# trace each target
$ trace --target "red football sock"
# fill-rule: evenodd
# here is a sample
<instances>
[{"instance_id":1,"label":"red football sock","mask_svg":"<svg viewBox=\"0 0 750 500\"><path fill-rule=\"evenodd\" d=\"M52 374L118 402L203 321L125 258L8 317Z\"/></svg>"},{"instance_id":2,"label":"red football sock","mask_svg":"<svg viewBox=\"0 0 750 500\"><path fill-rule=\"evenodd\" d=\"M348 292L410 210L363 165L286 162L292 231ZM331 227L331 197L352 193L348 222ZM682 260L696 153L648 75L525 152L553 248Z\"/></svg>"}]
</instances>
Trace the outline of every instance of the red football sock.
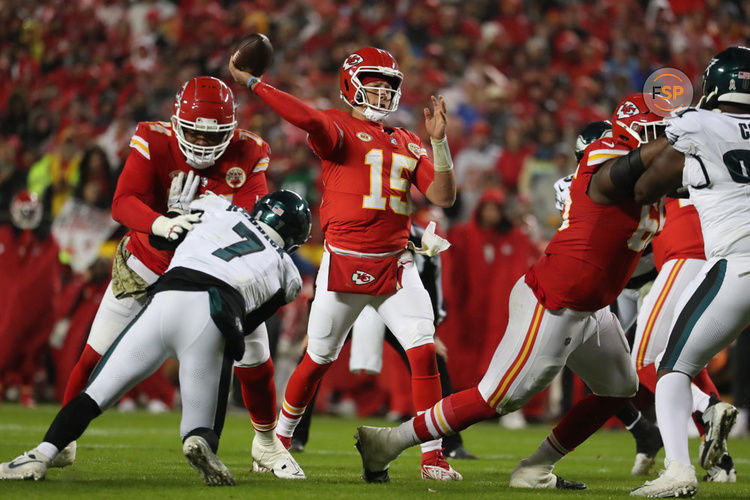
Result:
<instances>
[{"instance_id":1,"label":"red football sock","mask_svg":"<svg viewBox=\"0 0 750 500\"><path fill-rule=\"evenodd\" d=\"M332 364L320 365L313 361L307 353L294 371L287 385L284 399L287 403L296 408L305 408L312 398L323 376Z\"/></svg>"},{"instance_id":2,"label":"red football sock","mask_svg":"<svg viewBox=\"0 0 750 500\"><path fill-rule=\"evenodd\" d=\"M406 351L409 361L412 373L411 379L412 391L412 397L415 408L418 412L425 410L441 399L442 393L439 373L437 368L437 364L434 344L430 343L410 349Z\"/></svg>"},{"instance_id":3,"label":"red football sock","mask_svg":"<svg viewBox=\"0 0 750 500\"><path fill-rule=\"evenodd\" d=\"M234 367L234 372L240 381L243 401L250 414L253 427L258 431L269 431L275 428L277 411L276 404L276 391L273 378L274 370L273 361L269 358L266 362L254 367Z\"/></svg>"},{"instance_id":4,"label":"red football sock","mask_svg":"<svg viewBox=\"0 0 750 500\"><path fill-rule=\"evenodd\" d=\"M709 375L705 366L693 379L693 383L700 389L705 393L709 395L714 395L718 398L720 397L719 392Z\"/></svg>"},{"instance_id":5,"label":"red football sock","mask_svg":"<svg viewBox=\"0 0 750 500\"><path fill-rule=\"evenodd\" d=\"M552 435L557 443L568 452L573 450L601 427L608 419L616 414L623 408L630 398L621 398L597 396L592 394L581 400L571 408L553 430Z\"/></svg>"},{"instance_id":6,"label":"red football sock","mask_svg":"<svg viewBox=\"0 0 750 500\"><path fill-rule=\"evenodd\" d=\"M469 389L450 395L420 415L415 418L413 425L418 438L423 442L458 432L477 422L490 418L497 415L496 410L488 405L484 400L476 386Z\"/></svg>"},{"instance_id":7,"label":"red football sock","mask_svg":"<svg viewBox=\"0 0 750 500\"><path fill-rule=\"evenodd\" d=\"M639 382L653 393L655 394L655 391L657 379L656 372L656 368L654 362L644 367L638 371Z\"/></svg>"},{"instance_id":8,"label":"red football sock","mask_svg":"<svg viewBox=\"0 0 750 500\"><path fill-rule=\"evenodd\" d=\"M69 377L65 390L62 406L64 406L71 400L80 393L83 392L95 367L102 356L95 351L91 346L87 344L78 361L74 367Z\"/></svg>"}]
</instances>

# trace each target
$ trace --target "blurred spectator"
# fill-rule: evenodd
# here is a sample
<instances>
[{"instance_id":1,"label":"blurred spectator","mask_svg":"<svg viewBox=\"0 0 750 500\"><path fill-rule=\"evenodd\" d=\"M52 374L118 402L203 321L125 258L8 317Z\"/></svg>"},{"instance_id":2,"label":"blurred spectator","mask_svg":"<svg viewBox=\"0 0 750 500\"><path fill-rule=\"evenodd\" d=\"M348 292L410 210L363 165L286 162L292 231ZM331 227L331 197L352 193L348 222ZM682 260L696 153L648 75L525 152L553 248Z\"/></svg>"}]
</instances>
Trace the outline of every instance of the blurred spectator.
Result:
<instances>
[{"instance_id":1,"label":"blurred spectator","mask_svg":"<svg viewBox=\"0 0 750 500\"><path fill-rule=\"evenodd\" d=\"M456 225L448 232L448 239L453 246L444 253L444 283L451 284L444 289L448 315L446 321L438 327L437 333L445 343L449 351L448 365L456 390L462 390L478 383L494 352L495 347L502 337L507 321L507 298L511 288L538 256L538 251L527 235L515 226L509 214L506 195L501 189L487 189L481 197L469 222Z\"/></svg>"},{"instance_id":2,"label":"blurred spectator","mask_svg":"<svg viewBox=\"0 0 750 500\"><path fill-rule=\"evenodd\" d=\"M10 221L0 223L0 298L3 304L3 311L0 317L0 342L4 346L0 351L0 399L8 386L19 388L21 405L35 407L34 388L35 377L42 367L42 355L54 323L54 301L60 287L60 274L57 245L49 233L49 222L44 215L44 208L38 196L17 184L10 205Z\"/></svg>"},{"instance_id":3,"label":"blurred spectator","mask_svg":"<svg viewBox=\"0 0 750 500\"><path fill-rule=\"evenodd\" d=\"M454 161L458 194L458 218L465 221L474 210L479 199L486 188L499 185L499 177L495 169L495 165L501 153L501 148L490 142L491 127L487 122L481 121L475 123L471 130L468 145L457 154Z\"/></svg>"}]
</instances>

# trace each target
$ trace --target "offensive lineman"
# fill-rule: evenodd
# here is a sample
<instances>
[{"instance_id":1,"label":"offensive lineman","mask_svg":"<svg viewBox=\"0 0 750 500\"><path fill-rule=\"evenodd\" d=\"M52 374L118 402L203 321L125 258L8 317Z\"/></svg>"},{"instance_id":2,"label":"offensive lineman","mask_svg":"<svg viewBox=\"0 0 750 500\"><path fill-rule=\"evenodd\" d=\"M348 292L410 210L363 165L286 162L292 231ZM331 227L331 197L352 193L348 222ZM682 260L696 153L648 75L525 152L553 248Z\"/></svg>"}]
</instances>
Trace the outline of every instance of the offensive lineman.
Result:
<instances>
[{"instance_id":1,"label":"offensive lineman","mask_svg":"<svg viewBox=\"0 0 750 500\"><path fill-rule=\"evenodd\" d=\"M251 132L237 128L234 98L229 86L217 78L201 76L187 81L176 95L171 122L140 122L130 142L131 150L117 185L112 208L113 218L130 229L118 247L112 270L112 280L98 309L85 347L69 379L63 400L63 406L83 390L95 366L112 343L145 304L145 291L168 267L172 251L158 249L153 243L153 236L176 239L182 231L190 230L196 215L187 213L187 206L196 194L210 191L227 198L240 207L248 209L268 191L264 173L269 165L270 148L266 142ZM247 335L244 358L236 363L234 371L242 383L243 399L250 412L256 434L273 435L276 421L276 398L272 364L264 324L260 324L258 335ZM52 467L62 467L72 464L75 457L75 441L53 461ZM274 473L283 477L284 473L276 468ZM272 470L274 464L260 464Z\"/></svg>"},{"instance_id":2,"label":"offensive lineman","mask_svg":"<svg viewBox=\"0 0 750 500\"><path fill-rule=\"evenodd\" d=\"M700 219L707 260L700 272L679 298L668 341L659 366L656 390L656 413L665 448L665 471L657 478L634 490L630 495L651 497L694 496L698 488L696 474L690 460L686 430L692 407L690 381L717 352L729 345L750 322L750 303L746 291L750 285L750 207L747 202L750 193L750 49L736 46L725 49L711 60L703 75L703 95L697 108L688 108L669 121L666 138L634 151L622 166L619 182L623 189L632 189L637 202L646 203L686 185ZM737 409L725 407L711 415L706 427L706 439L700 463L706 470L717 464L726 451L726 438L736 419Z\"/></svg>"},{"instance_id":3,"label":"offensive lineman","mask_svg":"<svg viewBox=\"0 0 750 500\"><path fill-rule=\"evenodd\" d=\"M10 462L0 464L0 480L44 479L52 460L72 441L79 438L93 419L117 402L122 395L157 369L170 357L179 360L183 410L180 431L185 456L192 467L198 471L208 486L235 485L234 478L216 455L224 422L232 359L241 359L245 349L244 331L251 337L265 336L265 332L255 328L283 305L293 300L301 290L301 277L288 254L309 238L312 218L306 202L293 191L278 191L262 197L249 213L212 193L190 203L190 210L202 212L200 222L177 248L168 269L156 283L148 304L111 346L97 367L87 388L62 408L53 421L41 444ZM284 467L294 472L295 479L305 477L297 463L276 439L277 454L284 455Z\"/></svg>"}]
</instances>

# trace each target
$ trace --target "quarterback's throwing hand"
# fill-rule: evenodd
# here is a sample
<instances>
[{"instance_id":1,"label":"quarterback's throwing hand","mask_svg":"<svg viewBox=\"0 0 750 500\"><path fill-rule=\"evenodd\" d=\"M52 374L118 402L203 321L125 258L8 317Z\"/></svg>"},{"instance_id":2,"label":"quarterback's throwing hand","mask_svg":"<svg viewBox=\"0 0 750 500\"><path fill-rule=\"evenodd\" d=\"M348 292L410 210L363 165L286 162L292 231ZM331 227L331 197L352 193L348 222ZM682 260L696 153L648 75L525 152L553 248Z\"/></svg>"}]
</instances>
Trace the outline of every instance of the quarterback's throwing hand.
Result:
<instances>
[{"instance_id":1,"label":"quarterback's throwing hand","mask_svg":"<svg viewBox=\"0 0 750 500\"><path fill-rule=\"evenodd\" d=\"M439 140L443 139L446 135L447 117L446 105L444 97L441 95L437 98L431 95L431 100L434 113L430 111L429 107L424 108L425 124L426 131L432 139Z\"/></svg>"},{"instance_id":2,"label":"quarterback's throwing hand","mask_svg":"<svg viewBox=\"0 0 750 500\"><path fill-rule=\"evenodd\" d=\"M151 232L155 235L173 241L179 239L182 233L193 229L193 224L200 221L200 214L185 214L174 217L158 216L152 224Z\"/></svg>"}]
</instances>

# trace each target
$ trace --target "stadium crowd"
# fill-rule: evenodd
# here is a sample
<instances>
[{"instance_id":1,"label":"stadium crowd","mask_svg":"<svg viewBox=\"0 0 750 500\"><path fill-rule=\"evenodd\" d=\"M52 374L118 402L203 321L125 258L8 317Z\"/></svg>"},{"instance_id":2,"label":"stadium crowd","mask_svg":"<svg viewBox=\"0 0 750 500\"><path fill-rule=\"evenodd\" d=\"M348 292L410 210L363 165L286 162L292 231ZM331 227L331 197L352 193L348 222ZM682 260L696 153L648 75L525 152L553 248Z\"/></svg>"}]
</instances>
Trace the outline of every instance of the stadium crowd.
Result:
<instances>
[{"instance_id":1,"label":"stadium crowd","mask_svg":"<svg viewBox=\"0 0 750 500\"><path fill-rule=\"evenodd\" d=\"M440 232L455 244L445 255L444 293L449 317L436 331L448 348L448 364L457 390L477 384L507 319L507 293L552 236L560 221L552 196L554 181L574 170L573 145L579 130L590 121L607 119L621 97L639 90L650 73L663 66L681 68L697 86L706 63L720 48L750 41L750 3L718 0L498 1L401 1L323 0L309 1L117 0L41 1L7 0L0 5L0 149L0 293L6 300L0 323L0 402L12 387L24 405L33 406L34 398L59 399L107 284L114 247L125 231L110 219L112 195L137 122L169 118L178 86L196 75L213 75L231 83L226 67L230 52L248 32L267 33L275 47L275 62L263 81L288 91L321 109L337 106L339 69L346 56L362 46L379 46L392 52L406 77L399 109L388 120L425 136L421 108L433 94L444 94L448 107L448 132L460 195L455 206L442 212L418 199L418 220L438 219ZM319 161L307 147L305 135L241 88L235 87L239 126L256 133L271 145L269 188L295 189L314 207L319 200ZM386 355L384 370L391 378L368 390L382 399L357 395L373 379L329 376L320 401L357 399L363 402L360 413L379 411L390 393L398 393L398 363L393 353ZM304 334L307 292L277 317L281 353ZM155 411L174 404L168 368L142 387ZM313 268L319 263L321 242L319 231L300 253ZM750 389L739 383L734 392L736 405L750 408ZM413 414L408 402L393 394L390 410L399 415ZM14 203L25 219L41 218L24 227L10 217ZM550 411L544 403L529 416L548 419ZM728 380L733 368L718 360ZM489 318L481 311L500 311ZM739 341L747 349L747 333Z\"/></svg>"}]
</instances>

